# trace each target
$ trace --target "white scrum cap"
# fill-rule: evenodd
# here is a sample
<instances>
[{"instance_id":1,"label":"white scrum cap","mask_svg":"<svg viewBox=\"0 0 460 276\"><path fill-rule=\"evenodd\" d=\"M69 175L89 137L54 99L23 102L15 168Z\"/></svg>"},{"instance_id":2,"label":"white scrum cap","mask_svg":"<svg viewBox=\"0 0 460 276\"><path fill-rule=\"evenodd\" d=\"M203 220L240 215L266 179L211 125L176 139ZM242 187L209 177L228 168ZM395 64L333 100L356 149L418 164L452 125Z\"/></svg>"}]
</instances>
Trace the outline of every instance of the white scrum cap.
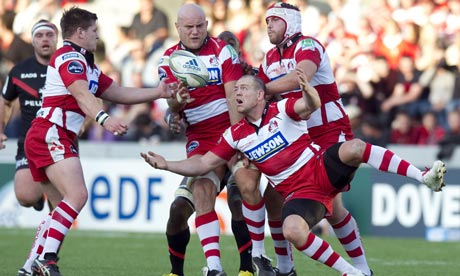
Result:
<instances>
[{"instance_id":1,"label":"white scrum cap","mask_svg":"<svg viewBox=\"0 0 460 276\"><path fill-rule=\"evenodd\" d=\"M299 9L295 6L283 2L275 3L268 7L265 18L266 20L270 17L277 17L283 20L286 24L286 29L284 34L284 38L283 42L288 38L296 34L301 32L301 15Z\"/></svg>"}]
</instances>

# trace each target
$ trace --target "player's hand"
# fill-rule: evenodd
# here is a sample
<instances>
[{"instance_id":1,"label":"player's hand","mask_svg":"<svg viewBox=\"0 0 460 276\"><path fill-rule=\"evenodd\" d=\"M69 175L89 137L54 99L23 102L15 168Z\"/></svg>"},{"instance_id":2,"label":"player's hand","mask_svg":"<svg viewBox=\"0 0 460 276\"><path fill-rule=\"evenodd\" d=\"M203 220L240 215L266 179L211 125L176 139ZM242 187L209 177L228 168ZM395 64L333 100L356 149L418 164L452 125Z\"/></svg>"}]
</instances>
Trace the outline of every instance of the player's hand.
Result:
<instances>
[{"instance_id":1,"label":"player's hand","mask_svg":"<svg viewBox=\"0 0 460 276\"><path fill-rule=\"evenodd\" d=\"M0 150L5 148L7 146L3 143L8 140L8 138L4 133L0 133Z\"/></svg>"},{"instance_id":2,"label":"player's hand","mask_svg":"<svg viewBox=\"0 0 460 276\"><path fill-rule=\"evenodd\" d=\"M149 164L154 168L158 169L167 170L167 162L164 158L163 156L155 154L154 152L150 151L147 152L149 153L140 153L141 157Z\"/></svg>"},{"instance_id":3,"label":"player's hand","mask_svg":"<svg viewBox=\"0 0 460 276\"><path fill-rule=\"evenodd\" d=\"M128 129L128 125L121 120L115 117L110 117L104 122L103 126L106 130L112 133L116 136L122 136L126 134Z\"/></svg>"},{"instance_id":4,"label":"player's hand","mask_svg":"<svg viewBox=\"0 0 460 276\"><path fill-rule=\"evenodd\" d=\"M308 80L307 76L303 70L299 68L296 68L297 77L299 85L302 90L303 91L308 93L313 87L310 84Z\"/></svg>"},{"instance_id":5,"label":"player's hand","mask_svg":"<svg viewBox=\"0 0 460 276\"><path fill-rule=\"evenodd\" d=\"M170 87L173 92L173 94L175 94L177 102L181 104L184 104L193 102L196 99L192 98L191 98L189 90L185 84L181 81L173 83L172 84L171 82Z\"/></svg>"},{"instance_id":6,"label":"player's hand","mask_svg":"<svg viewBox=\"0 0 460 276\"><path fill-rule=\"evenodd\" d=\"M162 79L159 83L159 84L157 88L160 94L157 96L160 98L164 98L169 99L167 98L172 98L174 95L173 91L171 90L169 85L167 84L166 83L167 79Z\"/></svg>"},{"instance_id":7,"label":"player's hand","mask_svg":"<svg viewBox=\"0 0 460 276\"><path fill-rule=\"evenodd\" d=\"M172 133L177 134L181 133L182 129L182 127L181 118L179 114L180 113L172 112L169 110L168 110L165 117L165 121L167 124L169 128Z\"/></svg>"}]
</instances>

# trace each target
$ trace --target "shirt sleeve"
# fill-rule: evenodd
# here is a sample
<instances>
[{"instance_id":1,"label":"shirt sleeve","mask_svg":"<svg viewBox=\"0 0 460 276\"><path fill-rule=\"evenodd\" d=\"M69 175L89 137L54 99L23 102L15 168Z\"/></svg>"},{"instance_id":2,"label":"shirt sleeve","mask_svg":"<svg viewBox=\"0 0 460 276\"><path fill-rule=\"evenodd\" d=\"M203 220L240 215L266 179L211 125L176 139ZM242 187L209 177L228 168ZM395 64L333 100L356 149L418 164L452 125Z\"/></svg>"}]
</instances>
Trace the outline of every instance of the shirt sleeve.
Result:
<instances>
[{"instance_id":1,"label":"shirt sleeve","mask_svg":"<svg viewBox=\"0 0 460 276\"><path fill-rule=\"evenodd\" d=\"M229 45L225 45L225 46L222 50L219 56L223 60L222 69L223 75L222 73L223 83L225 83L238 80L243 74L243 70L241 64L239 60L239 57L235 50Z\"/></svg>"},{"instance_id":2,"label":"shirt sleeve","mask_svg":"<svg viewBox=\"0 0 460 276\"><path fill-rule=\"evenodd\" d=\"M70 59L61 64L58 69L59 74L66 88L67 87L68 87L73 83L78 80L82 80L87 81L86 70L86 62L80 59Z\"/></svg>"},{"instance_id":3,"label":"shirt sleeve","mask_svg":"<svg viewBox=\"0 0 460 276\"><path fill-rule=\"evenodd\" d=\"M18 92L13 81L14 77L14 67L10 72L6 79L5 78L5 83L2 89L2 94L3 98L9 101L12 101L18 97Z\"/></svg>"},{"instance_id":4,"label":"shirt sleeve","mask_svg":"<svg viewBox=\"0 0 460 276\"><path fill-rule=\"evenodd\" d=\"M287 115L291 118L296 121L299 121L303 119L295 112L294 106L298 98L290 98L292 97L288 98L277 103L285 105L285 111Z\"/></svg>"},{"instance_id":5,"label":"shirt sleeve","mask_svg":"<svg viewBox=\"0 0 460 276\"><path fill-rule=\"evenodd\" d=\"M298 43L298 47L296 50L295 55L295 59L298 63L303 60L309 60L313 62L318 68L321 62L321 55L317 47L321 47L311 38L304 38Z\"/></svg>"},{"instance_id":6,"label":"shirt sleeve","mask_svg":"<svg viewBox=\"0 0 460 276\"><path fill-rule=\"evenodd\" d=\"M103 94L103 92L109 88L113 82L113 79L112 79L108 76L105 74L101 72L101 74L99 77L98 85L98 89L95 95L96 96L98 97Z\"/></svg>"},{"instance_id":7,"label":"shirt sleeve","mask_svg":"<svg viewBox=\"0 0 460 276\"><path fill-rule=\"evenodd\" d=\"M211 152L215 154L221 158L228 161L232 158L237 151L236 149L232 147L230 143L226 140L228 139L232 140L231 137L231 132L230 128L228 129L227 129L219 140L217 144L215 145L211 151Z\"/></svg>"}]
</instances>

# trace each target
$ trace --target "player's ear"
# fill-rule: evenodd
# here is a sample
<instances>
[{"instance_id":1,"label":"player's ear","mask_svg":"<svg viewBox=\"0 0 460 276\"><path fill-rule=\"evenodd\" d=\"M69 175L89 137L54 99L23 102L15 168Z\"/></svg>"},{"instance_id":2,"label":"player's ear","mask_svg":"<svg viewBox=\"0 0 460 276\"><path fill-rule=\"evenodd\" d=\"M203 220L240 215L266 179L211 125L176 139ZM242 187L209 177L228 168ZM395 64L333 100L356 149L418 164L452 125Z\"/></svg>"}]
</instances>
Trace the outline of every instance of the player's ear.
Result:
<instances>
[{"instance_id":1,"label":"player's ear","mask_svg":"<svg viewBox=\"0 0 460 276\"><path fill-rule=\"evenodd\" d=\"M260 100L265 100L265 93L263 89L259 89L257 93L258 93L257 98Z\"/></svg>"}]
</instances>

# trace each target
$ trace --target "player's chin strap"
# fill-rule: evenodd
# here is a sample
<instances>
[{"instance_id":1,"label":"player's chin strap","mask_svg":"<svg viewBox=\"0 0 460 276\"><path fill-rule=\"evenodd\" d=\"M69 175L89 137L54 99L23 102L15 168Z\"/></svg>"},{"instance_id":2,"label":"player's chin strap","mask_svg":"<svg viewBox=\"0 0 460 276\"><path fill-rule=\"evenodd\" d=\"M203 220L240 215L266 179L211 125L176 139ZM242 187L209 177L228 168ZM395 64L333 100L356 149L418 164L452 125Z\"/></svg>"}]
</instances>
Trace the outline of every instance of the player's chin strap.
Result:
<instances>
[{"instance_id":1,"label":"player's chin strap","mask_svg":"<svg viewBox=\"0 0 460 276\"><path fill-rule=\"evenodd\" d=\"M184 44L183 45L182 41L179 42L179 46L181 50L185 50L193 53L196 53L200 51L204 44L206 44L209 38L209 36L207 36L204 40L202 44L199 48L195 49L192 49L188 47Z\"/></svg>"}]
</instances>

